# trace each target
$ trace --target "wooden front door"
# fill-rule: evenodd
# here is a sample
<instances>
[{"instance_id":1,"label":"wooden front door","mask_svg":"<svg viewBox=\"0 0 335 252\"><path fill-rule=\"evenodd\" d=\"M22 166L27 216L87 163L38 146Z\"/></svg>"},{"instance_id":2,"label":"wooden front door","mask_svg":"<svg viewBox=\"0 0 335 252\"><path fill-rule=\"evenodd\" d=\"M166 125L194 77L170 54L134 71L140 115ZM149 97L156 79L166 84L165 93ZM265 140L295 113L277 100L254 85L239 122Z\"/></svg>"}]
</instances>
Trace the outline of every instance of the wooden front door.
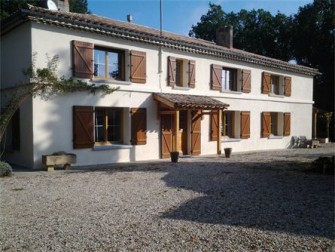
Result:
<instances>
[{"instance_id":1,"label":"wooden front door","mask_svg":"<svg viewBox=\"0 0 335 252\"><path fill-rule=\"evenodd\" d=\"M201 153L201 111L192 111L192 115L191 132L191 154L194 155L200 155Z\"/></svg>"},{"instance_id":2,"label":"wooden front door","mask_svg":"<svg viewBox=\"0 0 335 252\"><path fill-rule=\"evenodd\" d=\"M170 152L173 151L173 141L174 115L161 115L161 156L162 158L166 158L170 157Z\"/></svg>"}]
</instances>

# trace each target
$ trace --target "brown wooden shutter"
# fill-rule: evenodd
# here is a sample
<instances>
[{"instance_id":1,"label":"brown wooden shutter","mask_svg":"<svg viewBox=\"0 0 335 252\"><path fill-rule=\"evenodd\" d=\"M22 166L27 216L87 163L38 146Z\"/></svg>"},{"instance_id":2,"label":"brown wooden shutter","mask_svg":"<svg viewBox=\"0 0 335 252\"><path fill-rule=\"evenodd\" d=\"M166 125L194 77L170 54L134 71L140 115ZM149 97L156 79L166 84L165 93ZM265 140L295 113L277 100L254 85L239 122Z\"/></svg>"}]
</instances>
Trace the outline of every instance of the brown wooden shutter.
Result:
<instances>
[{"instance_id":1,"label":"brown wooden shutter","mask_svg":"<svg viewBox=\"0 0 335 252\"><path fill-rule=\"evenodd\" d=\"M94 143L94 138L93 111L93 107L89 106L74 106L73 109L73 135L74 149L91 148L93 147Z\"/></svg>"},{"instance_id":2,"label":"brown wooden shutter","mask_svg":"<svg viewBox=\"0 0 335 252\"><path fill-rule=\"evenodd\" d=\"M13 150L15 150L19 151L20 149L20 141L21 137L20 130L20 109L17 109L13 115L11 121L12 119L12 146Z\"/></svg>"},{"instance_id":3,"label":"brown wooden shutter","mask_svg":"<svg viewBox=\"0 0 335 252\"><path fill-rule=\"evenodd\" d=\"M291 77L289 77L285 76L284 79L284 86L285 84L284 89L285 87L284 91L284 95L287 96L291 96Z\"/></svg>"},{"instance_id":4,"label":"brown wooden shutter","mask_svg":"<svg viewBox=\"0 0 335 252\"><path fill-rule=\"evenodd\" d=\"M145 145L147 142L147 137L146 132L147 134L147 117L146 108L131 108L131 144L134 145Z\"/></svg>"},{"instance_id":5,"label":"brown wooden shutter","mask_svg":"<svg viewBox=\"0 0 335 252\"><path fill-rule=\"evenodd\" d=\"M291 124L291 114L289 113L284 113L284 136L290 136L291 132L290 133L291 126L290 128Z\"/></svg>"},{"instance_id":6,"label":"brown wooden shutter","mask_svg":"<svg viewBox=\"0 0 335 252\"><path fill-rule=\"evenodd\" d=\"M265 94L269 94L270 92L270 91L271 85L270 87L271 79L271 74L266 72L263 72L262 81L262 93Z\"/></svg>"},{"instance_id":7,"label":"brown wooden shutter","mask_svg":"<svg viewBox=\"0 0 335 252\"><path fill-rule=\"evenodd\" d=\"M132 50L130 53L130 72L131 72L130 76L130 80L134 83L139 83L143 84L146 83L146 54L147 53L143 52Z\"/></svg>"},{"instance_id":8,"label":"brown wooden shutter","mask_svg":"<svg viewBox=\"0 0 335 252\"><path fill-rule=\"evenodd\" d=\"M189 74L188 72L189 86L191 88L195 88L195 61L193 60L189 60Z\"/></svg>"},{"instance_id":9,"label":"brown wooden shutter","mask_svg":"<svg viewBox=\"0 0 335 252\"><path fill-rule=\"evenodd\" d=\"M73 77L92 79L94 71L93 70L93 52L94 46L92 43L88 43L79 41L72 41L73 49Z\"/></svg>"},{"instance_id":10,"label":"brown wooden shutter","mask_svg":"<svg viewBox=\"0 0 335 252\"><path fill-rule=\"evenodd\" d=\"M241 138L244 139L250 138L250 111L242 111L241 114Z\"/></svg>"},{"instance_id":11,"label":"brown wooden shutter","mask_svg":"<svg viewBox=\"0 0 335 252\"><path fill-rule=\"evenodd\" d=\"M176 59L173 57L169 56L168 59L168 86L174 87L176 83Z\"/></svg>"},{"instance_id":12,"label":"brown wooden shutter","mask_svg":"<svg viewBox=\"0 0 335 252\"><path fill-rule=\"evenodd\" d=\"M201 111L192 111L192 116L191 135L191 154L194 155L200 155L201 153Z\"/></svg>"},{"instance_id":13,"label":"brown wooden shutter","mask_svg":"<svg viewBox=\"0 0 335 252\"><path fill-rule=\"evenodd\" d=\"M262 115L262 135L263 139L265 137L269 137L271 133L271 116L270 112L263 112Z\"/></svg>"},{"instance_id":14,"label":"brown wooden shutter","mask_svg":"<svg viewBox=\"0 0 335 252\"><path fill-rule=\"evenodd\" d=\"M218 115L219 117L218 111L212 111L210 114L210 141L217 141L218 137L218 123L219 125L218 119Z\"/></svg>"},{"instance_id":15,"label":"brown wooden shutter","mask_svg":"<svg viewBox=\"0 0 335 252\"><path fill-rule=\"evenodd\" d=\"M242 72L242 92L246 93L250 93L251 91L251 71L249 70L243 69Z\"/></svg>"},{"instance_id":16,"label":"brown wooden shutter","mask_svg":"<svg viewBox=\"0 0 335 252\"><path fill-rule=\"evenodd\" d=\"M221 90L222 74L222 66L212 64L211 67L211 89L214 90Z\"/></svg>"}]
</instances>

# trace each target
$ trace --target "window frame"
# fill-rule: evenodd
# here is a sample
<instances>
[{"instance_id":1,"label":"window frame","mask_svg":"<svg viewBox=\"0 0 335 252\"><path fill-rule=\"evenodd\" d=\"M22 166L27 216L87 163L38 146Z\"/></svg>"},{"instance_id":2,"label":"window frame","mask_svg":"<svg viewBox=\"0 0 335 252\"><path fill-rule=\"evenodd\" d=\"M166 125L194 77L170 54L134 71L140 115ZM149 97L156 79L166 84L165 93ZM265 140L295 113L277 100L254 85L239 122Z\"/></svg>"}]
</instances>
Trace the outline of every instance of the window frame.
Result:
<instances>
[{"instance_id":1,"label":"window frame","mask_svg":"<svg viewBox=\"0 0 335 252\"><path fill-rule=\"evenodd\" d=\"M109 80L122 81L126 81L126 50L116 48L112 48L100 46L94 46L93 53L93 78L96 80ZM109 62L108 59L108 53L117 53L118 55L118 59L120 62L118 63L118 67L120 70L120 78L118 78L110 77L108 73ZM95 75L95 52L96 50L103 51L105 54L105 58L104 63L105 61L104 67L105 65L105 76L101 76Z\"/></svg>"},{"instance_id":2,"label":"window frame","mask_svg":"<svg viewBox=\"0 0 335 252\"><path fill-rule=\"evenodd\" d=\"M93 124L94 130L94 145L104 145L121 144L124 142L123 131L124 126L123 123L123 108L111 107L95 107L94 110L94 122L93 120L94 126ZM116 141L112 141L108 140L108 112L112 112L110 111L116 111L120 113L120 120L119 131L118 133L120 137L120 140ZM96 124L97 116L97 111L103 111L104 118L103 119L104 139L104 141L97 141L97 122Z\"/></svg>"},{"instance_id":3,"label":"window frame","mask_svg":"<svg viewBox=\"0 0 335 252\"><path fill-rule=\"evenodd\" d=\"M237 82L238 69L223 67L222 66L221 75L221 91L226 91L239 92ZM223 79L224 73L226 73L228 72L233 76L229 78L231 78L231 84L229 79L228 89L227 87L226 89L227 85L227 80L225 76L225 83L223 83Z\"/></svg>"}]
</instances>

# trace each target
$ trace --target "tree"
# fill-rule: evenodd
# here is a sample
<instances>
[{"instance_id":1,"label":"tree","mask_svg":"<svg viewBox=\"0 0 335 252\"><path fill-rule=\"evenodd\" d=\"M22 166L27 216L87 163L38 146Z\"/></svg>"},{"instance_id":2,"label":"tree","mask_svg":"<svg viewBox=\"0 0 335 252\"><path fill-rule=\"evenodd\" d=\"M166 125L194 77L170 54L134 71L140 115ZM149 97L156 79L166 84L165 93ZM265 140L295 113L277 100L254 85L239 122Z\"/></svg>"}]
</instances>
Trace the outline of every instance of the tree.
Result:
<instances>
[{"instance_id":1,"label":"tree","mask_svg":"<svg viewBox=\"0 0 335 252\"><path fill-rule=\"evenodd\" d=\"M316 78L314 85L314 95L315 105L319 108L329 111L334 111L334 51L335 27L334 29L335 16L334 12L335 8L333 0L316 0L312 3L300 8L297 14L294 16L293 23L294 30L292 38L292 47L294 51L294 55L298 63L304 65L316 68L323 74Z\"/></svg>"},{"instance_id":2,"label":"tree","mask_svg":"<svg viewBox=\"0 0 335 252\"><path fill-rule=\"evenodd\" d=\"M188 35L195 37L211 41L215 41L215 37L216 31L219 27L224 26L232 25L234 30L234 47L251 52L279 59L288 60L292 58L292 54L290 48L290 44L286 42L288 40L290 33L290 29L286 29L290 26L291 19L285 15L278 13L275 17L269 12L262 9L249 11L245 10L242 10L238 13L225 13L220 5L210 3L208 13L202 16L200 20L197 24L193 26Z\"/></svg>"},{"instance_id":3,"label":"tree","mask_svg":"<svg viewBox=\"0 0 335 252\"><path fill-rule=\"evenodd\" d=\"M25 4L30 4L38 7L42 7L45 8L46 6L46 0L0 0L0 20L1 20L9 16L14 13L19 9L24 8ZM71 12L80 13L89 13L87 0L69 0L69 4L70 10Z\"/></svg>"},{"instance_id":4,"label":"tree","mask_svg":"<svg viewBox=\"0 0 335 252\"><path fill-rule=\"evenodd\" d=\"M119 88L111 88L107 85L103 84L100 85L90 84L80 81L76 81L71 78L67 79L63 77L59 78L56 72L59 59L57 55L48 60L47 68L39 68L35 69L34 65L23 72L28 77L26 81L15 86L7 88L1 89L0 90L3 109L0 119L0 144L2 140L7 127L16 110L20 107L23 102L30 97L34 97L39 96L46 100L53 96L68 93L83 91L95 94L97 92L101 92L104 94L110 94ZM33 61L34 62L35 55L34 54Z\"/></svg>"}]
</instances>

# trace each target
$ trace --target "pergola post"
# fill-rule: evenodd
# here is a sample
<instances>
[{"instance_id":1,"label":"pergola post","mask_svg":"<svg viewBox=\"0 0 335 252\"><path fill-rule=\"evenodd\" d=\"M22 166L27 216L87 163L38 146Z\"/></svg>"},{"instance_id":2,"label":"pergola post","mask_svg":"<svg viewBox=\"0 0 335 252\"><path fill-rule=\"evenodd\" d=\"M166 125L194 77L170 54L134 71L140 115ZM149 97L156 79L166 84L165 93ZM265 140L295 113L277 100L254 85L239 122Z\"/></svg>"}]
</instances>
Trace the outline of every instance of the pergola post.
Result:
<instances>
[{"instance_id":1,"label":"pergola post","mask_svg":"<svg viewBox=\"0 0 335 252\"><path fill-rule=\"evenodd\" d=\"M217 154L220 155L221 155L222 151L221 150L221 141L222 131L221 133L222 127L222 111L220 108L218 111L218 124L217 122L218 127L217 132L218 132L217 141Z\"/></svg>"},{"instance_id":2,"label":"pergola post","mask_svg":"<svg viewBox=\"0 0 335 252\"><path fill-rule=\"evenodd\" d=\"M174 151L178 152L179 150L178 151L179 143L179 119L180 111L177 109L175 112L175 125L174 129L175 127L174 137L175 141L174 142L173 151Z\"/></svg>"}]
</instances>

